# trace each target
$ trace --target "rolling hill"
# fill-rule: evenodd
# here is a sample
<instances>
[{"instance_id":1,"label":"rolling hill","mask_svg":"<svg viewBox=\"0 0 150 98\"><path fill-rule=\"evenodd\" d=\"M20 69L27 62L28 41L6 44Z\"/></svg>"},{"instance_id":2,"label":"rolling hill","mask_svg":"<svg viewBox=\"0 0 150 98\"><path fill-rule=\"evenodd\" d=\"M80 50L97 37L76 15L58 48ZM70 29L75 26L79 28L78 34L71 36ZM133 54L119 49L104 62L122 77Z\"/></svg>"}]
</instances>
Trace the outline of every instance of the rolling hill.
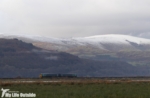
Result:
<instances>
[{"instance_id":1,"label":"rolling hill","mask_svg":"<svg viewBox=\"0 0 150 98\"><path fill-rule=\"evenodd\" d=\"M133 66L130 64L124 61L118 61L112 60L114 61L109 61L101 60L103 61L98 61L87 59L80 58L77 56L68 53L51 50L52 51L39 48L30 43L26 43L20 40L16 39L0 39L0 78L4 78L25 77L37 77L41 73L72 73L77 74L80 78L80 76L89 77L113 77L134 76L146 76L150 75L149 71L150 67L148 66Z\"/></svg>"},{"instance_id":2,"label":"rolling hill","mask_svg":"<svg viewBox=\"0 0 150 98\"><path fill-rule=\"evenodd\" d=\"M53 50L62 52L66 52L77 56L81 58L96 60L103 61L113 61L111 60L120 61L125 61L135 66L139 66L144 65L149 66L150 62L149 60L150 58L150 39L146 39L132 36L126 35L111 34L105 35L99 35L87 37L73 38L59 38L45 37L39 36L19 35L12 35L0 34L0 38L6 38L8 39L17 38L24 41L25 42L31 43L35 46L39 47L43 49L49 50Z\"/></svg>"}]
</instances>

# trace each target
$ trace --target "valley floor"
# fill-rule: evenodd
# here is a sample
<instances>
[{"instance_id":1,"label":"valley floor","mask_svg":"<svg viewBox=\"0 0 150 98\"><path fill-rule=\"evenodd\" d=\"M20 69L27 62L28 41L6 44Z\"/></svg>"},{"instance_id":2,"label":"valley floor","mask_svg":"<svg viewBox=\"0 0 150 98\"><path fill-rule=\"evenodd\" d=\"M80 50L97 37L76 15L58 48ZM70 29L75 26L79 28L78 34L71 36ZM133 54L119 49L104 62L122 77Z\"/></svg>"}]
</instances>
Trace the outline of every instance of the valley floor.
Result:
<instances>
[{"instance_id":1,"label":"valley floor","mask_svg":"<svg viewBox=\"0 0 150 98\"><path fill-rule=\"evenodd\" d=\"M12 91L17 91L25 93L34 93L36 94L36 98L149 98L150 94L150 81L148 81L150 79L145 79L146 80L145 82L144 79L143 79L138 79L143 81L134 81L132 81L136 79L116 79L115 81L112 79L52 79L51 81L56 81L54 82L43 82L45 81L49 81L51 80L49 79L19 79L15 80L7 79L1 79L0 82L0 88L6 89L10 89ZM14 82L14 81L18 81L19 82ZM27 81L29 82L23 82L25 81ZM30 82L28 81L32 81L33 82Z\"/></svg>"}]
</instances>

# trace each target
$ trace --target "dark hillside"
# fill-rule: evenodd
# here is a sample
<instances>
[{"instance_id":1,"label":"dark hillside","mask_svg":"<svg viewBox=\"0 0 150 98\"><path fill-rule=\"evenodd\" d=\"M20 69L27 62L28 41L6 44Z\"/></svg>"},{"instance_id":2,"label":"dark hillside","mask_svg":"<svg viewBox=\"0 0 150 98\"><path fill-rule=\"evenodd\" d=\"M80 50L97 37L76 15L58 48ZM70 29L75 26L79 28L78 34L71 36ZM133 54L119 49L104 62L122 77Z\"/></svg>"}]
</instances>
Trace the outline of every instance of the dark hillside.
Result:
<instances>
[{"instance_id":1,"label":"dark hillside","mask_svg":"<svg viewBox=\"0 0 150 98\"><path fill-rule=\"evenodd\" d=\"M0 39L0 78L10 78L19 76L22 77L37 77L41 73L74 73L78 75L79 76L91 76L95 77L102 76L100 77L125 76L137 76L150 75L149 70L150 69L147 65L147 67L142 66L141 68L137 67L135 67L125 62L121 61L97 61L82 59L78 57L64 52L50 51L44 50L36 47L29 43L26 43L21 41L17 39Z\"/></svg>"},{"instance_id":2,"label":"dark hillside","mask_svg":"<svg viewBox=\"0 0 150 98\"><path fill-rule=\"evenodd\" d=\"M8 40L4 39L0 39L0 51L3 52L16 52L16 50L19 51L27 51L37 48L35 47L30 43L25 43L20 40L16 39L6 39Z\"/></svg>"}]
</instances>

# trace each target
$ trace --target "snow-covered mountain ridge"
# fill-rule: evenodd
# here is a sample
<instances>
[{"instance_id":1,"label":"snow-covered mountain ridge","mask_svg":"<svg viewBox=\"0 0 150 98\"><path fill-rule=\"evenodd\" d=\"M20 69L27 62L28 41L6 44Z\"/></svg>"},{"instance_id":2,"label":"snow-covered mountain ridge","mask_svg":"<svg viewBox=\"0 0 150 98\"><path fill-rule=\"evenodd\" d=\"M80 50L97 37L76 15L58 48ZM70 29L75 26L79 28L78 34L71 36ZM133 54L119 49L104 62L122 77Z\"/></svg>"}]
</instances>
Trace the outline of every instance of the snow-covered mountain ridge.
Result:
<instances>
[{"instance_id":1,"label":"snow-covered mountain ridge","mask_svg":"<svg viewBox=\"0 0 150 98\"><path fill-rule=\"evenodd\" d=\"M65 52L70 53L79 57L82 58L104 61L110 61L114 60L119 61L126 61L134 65L149 65L150 63L150 39L146 39L132 36L126 35L111 34L105 35L99 35L86 37L70 38L60 38L46 37L40 36L20 35L12 35L0 34L0 38L4 38L9 39L16 38L25 42L31 43L35 46L45 49L50 50L64 51Z\"/></svg>"},{"instance_id":2,"label":"snow-covered mountain ridge","mask_svg":"<svg viewBox=\"0 0 150 98\"><path fill-rule=\"evenodd\" d=\"M90 42L103 42L107 43L105 42L116 43L128 43L128 41L133 42L139 44L150 44L150 39L141 38L127 35L112 34L102 35L98 35L86 37L82 37L70 38L58 38L48 37L36 35L27 35L17 34L19 35L15 34L17 35L13 34L12 35L10 34L0 34L0 38L26 38L38 41L46 42L57 41L59 42L64 41L76 41L74 40L82 42L86 41L87 42L88 42L92 41Z\"/></svg>"},{"instance_id":3,"label":"snow-covered mountain ridge","mask_svg":"<svg viewBox=\"0 0 150 98\"><path fill-rule=\"evenodd\" d=\"M67 51L76 52L82 51L84 52L88 50L89 52L94 50L95 51L126 51L124 50L131 51L143 51L150 50L150 39L139 38L137 37L126 35L113 34L101 35L92 36L86 37L68 38L58 38L46 37L38 36L20 35L12 35L0 34L0 38L17 38L24 41L28 42L32 42L34 45L45 49L52 50L64 51L69 52Z\"/></svg>"},{"instance_id":4,"label":"snow-covered mountain ridge","mask_svg":"<svg viewBox=\"0 0 150 98\"><path fill-rule=\"evenodd\" d=\"M122 43L127 44L129 42L133 42L137 44L150 44L150 39L141 38L127 35L112 34L102 35L98 35L86 37L69 38L59 38L47 37L36 35L23 35L19 34L21 35L17 34L19 35L15 34L17 35L12 34L14 35L8 34L0 34L0 38L25 38L30 39L34 41L49 42L63 43L69 41L76 42L74 41L83 42L88 42L89 44L89 42L93 43L91 42L111 43L117 43L115 44L119 43L118 44Z\"/></svg>"},{"instance_id":5,"label":"snow-covered mountain ridge","mask_svg":"<svg viewBox=\"0 0 150 98\"><path fill-rule=\"evenodd\" d=\"M140 38L127 35L122 35L110 34L108 35L101 35L95 36L85 37L85 39L91 40L99 42L116 43L120 44L121 43L127 43L130 42L128 41L133 42L137 44L150 44L150 40L148 39Z\"/></svg>"}]
</instances>

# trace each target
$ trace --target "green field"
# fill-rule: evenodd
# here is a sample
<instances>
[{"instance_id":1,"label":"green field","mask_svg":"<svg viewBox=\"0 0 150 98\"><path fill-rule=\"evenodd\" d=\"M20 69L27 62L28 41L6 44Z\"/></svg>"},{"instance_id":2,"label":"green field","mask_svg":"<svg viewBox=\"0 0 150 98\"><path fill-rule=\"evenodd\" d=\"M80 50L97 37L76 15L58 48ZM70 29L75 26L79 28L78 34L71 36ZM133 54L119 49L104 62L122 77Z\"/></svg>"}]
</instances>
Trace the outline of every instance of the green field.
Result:
<instances>
[{"instance_id":1,"label":"green field","mask_svg":"<svg viewBox=\"0 0 150 98\"><path fill-rule=\"evenodd\" d=\"M150 82L133 82L129 81L117 82L110 82L106 81L100 82L95 81L89 82L84 81L82 82L67 82L49 83L36 82L34 83L2 83L1 81L0 88L9 89L12 91L18 91L24 93L36 93L36 98L150 98Z\"/></svg>"}]
</instances>

